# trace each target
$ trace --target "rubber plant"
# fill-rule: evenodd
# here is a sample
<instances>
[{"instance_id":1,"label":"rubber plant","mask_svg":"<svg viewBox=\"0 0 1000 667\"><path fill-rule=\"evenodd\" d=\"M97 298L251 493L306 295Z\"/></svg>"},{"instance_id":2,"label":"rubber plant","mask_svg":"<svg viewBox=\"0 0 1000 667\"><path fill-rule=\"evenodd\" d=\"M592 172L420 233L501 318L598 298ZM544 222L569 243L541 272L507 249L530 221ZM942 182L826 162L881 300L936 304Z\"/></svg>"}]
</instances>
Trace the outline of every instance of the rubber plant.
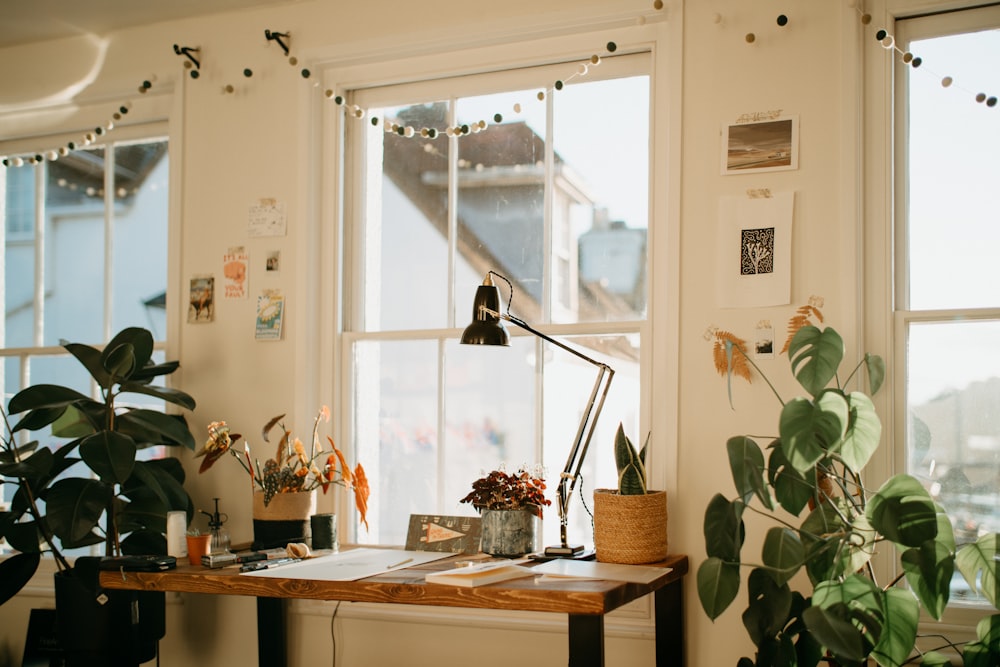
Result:
<instances>
[{"instance_id":1,"label":"rubber plant","mask_svg":"<svg viewBox=\"0 0 1000 667\"><path fill-rule=\"evenodd\" d=\"M734 602L745 579L749 599L741 619L756 648L755 657L741 657L737 667L842 665L951 665L945 651L957 655L966 666L984 667L1000 665L1000 614L986 614L977 626L977 639L961 646L944 639L934 650L917 650L920 610L939 620L948 604L951 583L956 568L972 588L997 608L1000 535L991 533L957 546L949 516L915 477L897 473L872 493L864 484L864 470L881 440L881 423L868 393L848 389L856 375L866 376L873 396L885 378L882 358L868 353L842 382L839 371L844 355L844 341L834 328L821 328L802 318L805 306L792 321L787 351L791 372L807 395L784 400L748 354L744 341L726 332L715 332L717 365L731 383L734 368L758 372L781 403L776 437L758 442L758 436L736 435L725 443L736 497L715 494L705 511L704 530L707 557L697 570L697 590L704 612L714 621ZM748 526L743 517L749 511L768 519L759 564L743 557ZM870 559L881 550L894 554L896 577L879 583Z\"/></svg>"},{"instance_id":2,"label":"rubber plant","mask_svg":"<svg viewBox=\"0 0 1000 667\"><path fill-rule=\"evenodd\" d=\"M13 396L3 414L4 436L0 445L0 479L11 489L9 510L0 513L0 534L17 553L0 562L0 604L16 594L36 572L42 552L51 552L60 572L72 567L62 551L104 543L104 555L166 553L166 514L179 509L193 515L192 501L183 487L184 473L179 461L172 457L146 461L136 459L139 450L162 446L194 448L196 444L183 416L127 405L122 399L125 394L141 394L192 411L196 401L185 392L153 383L178 369L178 362L153 363L153 335L144 328L125 328L102 349L69 342L62 346L85 368L100 390L100 400L61 385L41 384L27 387ZM32 432L50 428L53 436L70 440L47 448L35 440L20 445L15 436L20 431ZM16 424L11 425L10 416L24 414Z\"/></svg>"}]
</instances>

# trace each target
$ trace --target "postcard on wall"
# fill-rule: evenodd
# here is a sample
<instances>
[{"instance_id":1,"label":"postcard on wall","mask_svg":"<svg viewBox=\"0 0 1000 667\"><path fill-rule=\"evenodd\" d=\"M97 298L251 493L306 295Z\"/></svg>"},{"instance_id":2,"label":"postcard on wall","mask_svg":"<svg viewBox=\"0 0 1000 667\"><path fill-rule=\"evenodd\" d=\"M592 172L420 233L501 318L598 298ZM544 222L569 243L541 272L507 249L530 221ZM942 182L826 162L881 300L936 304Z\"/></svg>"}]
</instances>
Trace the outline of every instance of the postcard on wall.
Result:
<instances>
[{"instance_id":1,"label":"postcard on wall","mask_svg":"<svg viewBox=\"0 0 1000 667\"><path fill-rule=\"evenodd\" d=\"M251 237L286 236L286 219L285 204L273 198L262 198L250 206L248 214L248 233Z\"/></svg>"},{"instance_id":2,"label":"postcard on wall","mask_svg":"<svg viewBox=\"0 0 1000 667\"><path fill-rule=\"evenodd\" d=\"M720 198L719 207L718 280L718 296L719 308L789 305L791 296L791 241L793 217L794 193L778 193L765 197L733 196Z\"/></svg>"},{"instance_id":3,"label":"postcard on wall","mask_svg":"<svg viewBox=\"0 0 1000 667\"><path fill-rule=\"evenodd\" d=\"M214 318L214 276L207 275L193 277L190 279L188 321L190 323L212 322Z\"/></svg>"},{"instance_id":4,"label":"postcard on wall","mask_svg":"<svg viewBox=\"0 0 1000 667\"><path fill-rule=\"evenodd\" d=\"M231 299L244 299L248 298L247 280L248 276L248 254L243 246L230 248L223 258L224 290L224 298Z\"/></svg>"},{"instance_id":5,"label":"postcard on wall","mask_svg":"<svg viewBox=\"0 0 1000 667\"><path fill-rule=\"evenodd\" d=\"M276 251L269 251L266 256L266 272L276 272L280 271L280 251L274 250Z\"/></svg>"},{"instance_id":6,"label":"postcard on wall","mask_svg":"<svg viewBox=\"0 0 1000 667\"><path fill-rule=\"evenodd\" d=\"M723 175L789 170L798 169L798 117L775 114L762 113L760 114L744 114L733 123L722 127L722 152L721 161Z\"/></svg>"},{"instance_id":7,"label":"postcard on wall","mask_svg":"<svg viewBox=\"0 0 1000 667\"><path fill-rule=\"evenodd\" d=\"M284 313L285 297L276 291L268 290L258 296L255 332L255 340L280 340L282 335L282 325Z\"/></svg>"}]
</instances>

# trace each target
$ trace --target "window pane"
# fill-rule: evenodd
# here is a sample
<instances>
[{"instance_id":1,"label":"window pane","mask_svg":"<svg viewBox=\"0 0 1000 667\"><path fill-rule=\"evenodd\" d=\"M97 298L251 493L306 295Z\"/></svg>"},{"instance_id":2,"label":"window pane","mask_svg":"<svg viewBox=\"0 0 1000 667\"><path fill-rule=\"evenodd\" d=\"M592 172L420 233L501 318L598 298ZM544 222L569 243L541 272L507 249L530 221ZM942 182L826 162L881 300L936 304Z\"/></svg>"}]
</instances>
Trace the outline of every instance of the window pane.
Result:
<instances>
[{"instance_id":1,"label":"window pane","mask_svg":"<svg viewBox=\"0 0 1000 667\"><path fill-rule=\"evenodd\" d=\"M994 64L1000 59L1000 30L993 30L913 41L908 49L933 65L937 73L956 73L956 83L948 89L942 87L940 78L918 69L910 73L908 195L908 254L910 309L993 307L1000 304L995 284L995 249L1000 243L1000 225L996 224L994 212L1000 208L1000 191L997 187L993 156L1000 153L1000 128L996 121L996 110L974 102L974 92L965 91L962 84L973 85L996 80Z\"/></svg>"},{"instance_id":2,"label":"window pane","mask_svg":"<svg viewBox=\"0 0 1000 667\"><path fill-rule=\"evenodd\" d=\"M925 484L950 514L958 544L973 541L984 532L1000 531L1000 376L1000 356L996 352L996 341L1000 339L1000 321L982 321L911 323L908 328L907 363L908 470ZM954 591L956 598L968 594L968 587L956 572Z\"/></svg>"},{"instance_id":3,"label":"window pane","mask_svg":"<svg viewBox=\"0 0 1000 667\"><path fill-rule=\"evenodd\" d=\"M35 252L34 246L35 188L35 172L45 166L5 168L6 203L4 269L5 291L3 297L5 308L5 334L4 347L25 347L33 345Z\"/></svg>"}]
</instances>

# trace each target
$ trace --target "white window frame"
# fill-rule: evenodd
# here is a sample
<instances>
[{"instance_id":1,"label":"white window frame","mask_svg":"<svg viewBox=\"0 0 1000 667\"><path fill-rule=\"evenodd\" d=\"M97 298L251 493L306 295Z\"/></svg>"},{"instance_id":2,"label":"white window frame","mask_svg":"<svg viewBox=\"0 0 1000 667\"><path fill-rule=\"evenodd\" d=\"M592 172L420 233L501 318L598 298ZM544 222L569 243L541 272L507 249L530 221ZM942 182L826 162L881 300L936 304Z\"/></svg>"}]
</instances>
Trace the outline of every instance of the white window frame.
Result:
<instances>
[{"instance_id":1,"label":"white window frame","mask_svg":"<svg viewBox=\"0 0 1000 667\"><path fill-rule=\"evenodd\" d=\"M864 350L883 355L889 368L884 388L874 398L878 411L883 417L883 445L873 458L867 472L866 483L874 487L892 475L906 471L906 328L909 322L926 321L940 315L940 311L907 311L896 298L906 288L905 243L905 171L895 167L906 163L905 137L906 101L905 80L897 78L906 66L894 52L866 48L873 37L863 30L860 46L864 63L862 148L863 166L863 278ZM923 0L876 0L865 10L874 17L872 22L897 37L897 19L973 9L980 4L971 1ZM940 623L923 614L919 633L943 635L956 642L974 640L976 623L991 610L991 606L950 605ZM884 560L876 564L880 579L888 581L898 574L893 563ZM962 309L969 318L998 317L1000 309Z\"/></svg>"},{"instance_id":2,"label":"white window frame","mask_svg":"<svg viewBox=\"0 0 1000 667\"><path fill-rule=\"evenodd\" d=\"M313 145L320 148L321 183L336 184L320 188L311 201L319 213L313 235L303 235L321 241L304 255L333 259L311 265L307 284L317 285L308 296L315 307L318 334L314 348L319 367L333 371L317 373L316 386L320 395L334 395L333 411L341 442L348 442L351 431L350 339L344 334L345 298L339 290L349 272L349 248L346 244L345 222L351 193L344 193L344 123L358 121L328 110L330 93L497 70L497 62L513 68L546 62L570 61L601 52L611 36L620 52L651 51L650 102L652 108L650 134L649 309L646 326L648 349L644 348L640 382L645 389L640 422L652 432L650 485L674 493L677 487L677 427L679 332L680 113L683 11L679 7L668 16L637 22L633 13L595 17L574 15L546 16L533 26L499 25L490 35L429 35L426 43L404 45L387 41L366 53L329 51L316 57L326 65L318 67L324 99L315 101L311 120ZM644 599L615 614L608 622L609 635L651 637L652 603ZM485 616L488 623L518 615L505 612L485 612L473 615L467 610L436 610L435 619L444 614L453 622L470 623L473 617ZM352 605L352 616L365 617L365 605ZM410 620L415 612L400 609L398 620ZM564 631L564 625L556 622L551 630ZM383 620L387 610L378 610Z\"/></svg>"}]
</instances>

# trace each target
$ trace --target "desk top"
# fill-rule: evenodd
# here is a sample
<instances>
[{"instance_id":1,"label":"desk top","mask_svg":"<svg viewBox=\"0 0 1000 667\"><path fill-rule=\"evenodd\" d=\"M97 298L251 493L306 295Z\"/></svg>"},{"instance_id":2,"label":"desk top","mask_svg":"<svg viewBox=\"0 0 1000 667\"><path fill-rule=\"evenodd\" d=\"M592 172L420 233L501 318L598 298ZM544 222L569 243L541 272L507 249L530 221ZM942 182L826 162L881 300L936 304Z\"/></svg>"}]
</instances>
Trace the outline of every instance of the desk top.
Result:
<instances>
[{"instance_id":1,"label":"desk top","mask_svg":"<svg viewBox=\"0 0 1000 667\"><path fill-rule=\"evenodd\" d=\"M538 578L521 578L472 588L425 583L424 578L428 572L454 568L456 560L467 560L468 556L458 555L416 566L392 571L353 581L325 581L297 578L240 576L239 566L212 569L184 564L165 572L100 572L100 583L105 588L123 590L153 590L158 591L365 602L406 604L596 615L605 614L643 596L682 579L688 571L687 555L672 555L662 562L650 565L666 568L662 576L647 584L600 580L554 580Z\"/></svg>"}]
</instances>

